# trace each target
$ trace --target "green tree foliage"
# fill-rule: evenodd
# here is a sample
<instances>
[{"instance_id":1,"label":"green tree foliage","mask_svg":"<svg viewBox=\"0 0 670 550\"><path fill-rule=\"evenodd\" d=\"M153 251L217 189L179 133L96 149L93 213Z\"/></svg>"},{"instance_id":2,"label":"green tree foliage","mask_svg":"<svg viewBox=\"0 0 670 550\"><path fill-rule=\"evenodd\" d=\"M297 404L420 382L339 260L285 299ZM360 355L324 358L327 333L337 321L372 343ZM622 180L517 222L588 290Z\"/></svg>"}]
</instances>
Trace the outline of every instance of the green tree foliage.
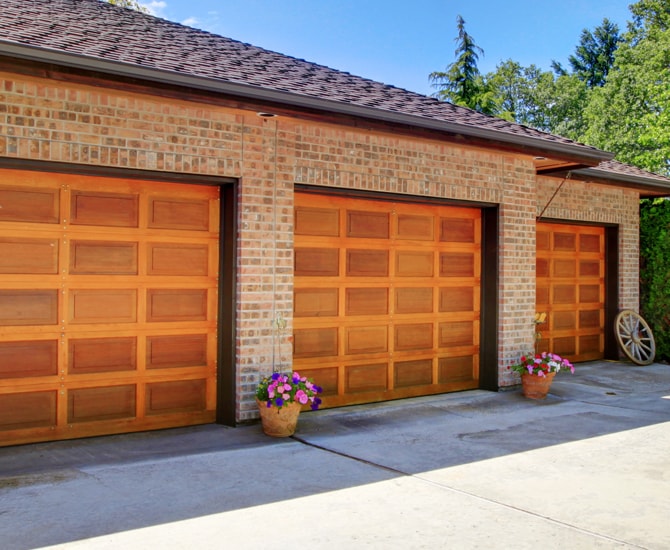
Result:
<instances>
[{"instance_id":1,"label":"green tree foliage","mask_svg":"<svg viewBox=\"0 0 670 550\"><path fill-rule=\"evenodd\" d=\"M605 85L595 91L585 113L587 128L583 137L589 144L614 152L619 160L662 174L670 176L670 67L670 0L643 0L629 7L634 16L624 40L616 51L614 65L607 78Z\"/></svg>"},{"instance_id":2,"label":"green tree foliage","mask_svg":"<svg viewBox=\"0 0 670 550\"><path fill-rule=\"evenodd\" d=\"M109 3L118 6L133 9L145 13L150 13L148 8L139 3L137 0L105 0Z\"/></svg>"},{"instance_id":3,"label":"green tree foliage","mask_svg":"<svg viewBox=\"0 0 670 550\"><path fill-rule=\"evenodd\" d=\"M592 32L587 29L582 30L579 44L576 48L574 55L570 55L568 59L574 75L580 80L586 83L586 87L593 88L604 85L608 73L614 62L614 54L622 39L618 26L605 18L600 26ZM552 67L559 76L569 74L558 62L552 61Z\"/></svg>"},{"instance_id":4,"label":"green tree foliage","mask_svg":"<svg viewBox=\"0 0 670 550\"><path fill-rule=\"evenodd\" d=\"M652 329L657 346L656 360L670 360L670 227L670 201L661 199L655 200L642 200L640 212L640 295L641 313Z\"/></svg>"},{"instance_id":5,"label":"green tree foliage","mask_svg":"<svg viewBox=\"0 0 670 550\"><path fill-rule=\"evenodd\" d=\"M459 15L457 21L458 37L454 40L458 43L455 51L456 61L447 66L446 71L434 71L428 76L432 84L438 91L435 95L441 100L467 107L488 114L492 114L497 110L492 100L490 92L485 85L477 66L479 55L484 55L484 51L477 45L472 37L466 32L464 19Z\"/></svg>"}]
</instances>

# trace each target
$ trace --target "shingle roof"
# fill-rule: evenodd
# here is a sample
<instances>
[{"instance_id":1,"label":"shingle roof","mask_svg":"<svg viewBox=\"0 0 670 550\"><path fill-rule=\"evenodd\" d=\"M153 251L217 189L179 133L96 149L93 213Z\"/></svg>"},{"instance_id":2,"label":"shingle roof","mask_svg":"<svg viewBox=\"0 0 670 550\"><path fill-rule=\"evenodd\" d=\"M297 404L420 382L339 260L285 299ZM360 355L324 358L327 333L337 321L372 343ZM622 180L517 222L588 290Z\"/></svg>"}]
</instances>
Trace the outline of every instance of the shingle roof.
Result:
<instances>
[{"instance_id":1,"label":"shingle roof","mask_svg":"<svg viewBox=\"0 0 670 550\"><path fill-rule=\"evenodd\" d=\"M0 52L3 42L26 45L81 56L238 84L367 108L496 132L504 140L505 135L532 139L545 144L565 145L598 159L609 158L608 154L565 138L499 119L426 96L271 51L96 0L0 0Z\"/></svg>"}]
</instances>

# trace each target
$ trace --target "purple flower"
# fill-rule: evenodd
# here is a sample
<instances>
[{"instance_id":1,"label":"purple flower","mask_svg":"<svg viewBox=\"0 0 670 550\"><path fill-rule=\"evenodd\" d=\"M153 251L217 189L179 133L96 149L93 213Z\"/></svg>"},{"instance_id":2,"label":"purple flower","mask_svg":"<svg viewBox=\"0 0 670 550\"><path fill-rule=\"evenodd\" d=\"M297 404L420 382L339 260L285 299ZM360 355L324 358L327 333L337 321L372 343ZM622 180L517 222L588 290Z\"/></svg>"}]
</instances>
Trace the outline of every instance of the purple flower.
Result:
<instances>
[{"instance_id":1,"label":"purple flower","mask_svg":"<svg viewBox=\"0 0 670 550\"><path fill-rule=\"evenodd\" d=\"M273 372L272 376L272 380L276 381L277 380L279 379L280 375L278 372Z\"/></svg>"},{"instance_id":2,"label":"purple flower","mask_svg":"<svg viewBox=\"0 0 670 550\"><path fill-rule=\"evenodd\" d=\"M284 403L284 399L281 398L283 397L277 397L275 401L275 405L278 407L282 407Z\"/></svg>"}]
</instances>

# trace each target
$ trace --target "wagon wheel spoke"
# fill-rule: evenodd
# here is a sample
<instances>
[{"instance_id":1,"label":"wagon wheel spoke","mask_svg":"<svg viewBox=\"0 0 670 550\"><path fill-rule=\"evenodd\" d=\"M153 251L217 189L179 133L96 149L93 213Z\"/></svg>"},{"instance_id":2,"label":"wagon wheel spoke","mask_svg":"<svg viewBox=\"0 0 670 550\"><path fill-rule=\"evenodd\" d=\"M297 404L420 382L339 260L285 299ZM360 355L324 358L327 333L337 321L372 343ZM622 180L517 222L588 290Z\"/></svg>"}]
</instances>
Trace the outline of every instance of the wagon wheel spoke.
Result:
<instances>
[{"instance_id":1,"label":"wagon wheel spoke","mask_svg":"<svg viewBox=\"0 0 670 550\"><path fill-rule=\"evenodd\" d=\"M653 361L655 353L655 342L650 328L644 319L635 312L631 310L624 310L618 314L615 323L615 329L617 340L625 355L635 363L641 365L645 365L649 364Z\"/></svg>"}]
</instances>

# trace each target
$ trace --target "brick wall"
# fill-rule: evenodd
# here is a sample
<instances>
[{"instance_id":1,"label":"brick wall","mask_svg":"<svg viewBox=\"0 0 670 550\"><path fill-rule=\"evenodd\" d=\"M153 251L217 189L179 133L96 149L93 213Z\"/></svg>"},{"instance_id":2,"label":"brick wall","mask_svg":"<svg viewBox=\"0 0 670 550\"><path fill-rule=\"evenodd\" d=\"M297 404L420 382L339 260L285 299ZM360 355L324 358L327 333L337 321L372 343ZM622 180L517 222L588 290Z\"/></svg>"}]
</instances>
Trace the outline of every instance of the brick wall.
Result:
<instances>
[{"instance_id":1,"label":"brick wall","mask_svg":"<svg viewBox=\"0 0 670 550\"><path fill-rule=\"evenodd\" d=\"M501 386L515 382L506 375L503 367L534 343L535 218L559 181L541 177L537 186L532 158L476 150L433 141L281 118L263 118L251 112L0 73L0 156L93 165L101 167L131 168L239 178L237 325L238 390L237 417L241 422L257 416L252 396L259 376L271 371L273 362L291 363L293 239L293 189L295 183L425 197L431 197L500 205L500 287L499 366ZM637 304L637 194L630 191L572 182L559 194L545 214L550 217L621 224L621 305L629 307ZM276 330L277 318L287 321L286 330Z\"/></svg>"}]
</instances>

